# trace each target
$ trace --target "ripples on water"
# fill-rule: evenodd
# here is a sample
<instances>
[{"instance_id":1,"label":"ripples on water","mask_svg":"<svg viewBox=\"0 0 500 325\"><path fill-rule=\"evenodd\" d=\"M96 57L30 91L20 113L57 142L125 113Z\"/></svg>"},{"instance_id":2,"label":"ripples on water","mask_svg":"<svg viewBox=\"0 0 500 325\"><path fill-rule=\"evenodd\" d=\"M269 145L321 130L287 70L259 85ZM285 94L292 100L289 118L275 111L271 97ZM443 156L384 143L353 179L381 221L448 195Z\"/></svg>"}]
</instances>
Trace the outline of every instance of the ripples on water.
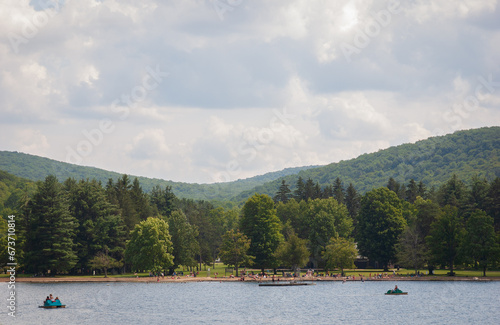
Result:
<instances>
[{"instance_id":1,"label":"ripples on water","mask_svg":"<svg viewBox=\"0 0 500 325\"><path fill-rule=\"evenodd\" d=\"M313 286L279 287L259 287L256 283L244 282L148 283L75 283L53 284L18 283L16 287L17 305L17 316L14 320L7 315L6 299L0 317L0 324L45 324L50 325L67 324L312 324L490 324L500 324L500 282L420 282L413 281L384 282L319 282ZM60 297L63 303L67 305L66 309L47 310L38 308L46 296L51 293ZM408 296L384 296L387 290L393 288L396 283L402 290L410 292ZM7 298L7 283L0 283L1 296Z\"/></svg>"}]
</instances>

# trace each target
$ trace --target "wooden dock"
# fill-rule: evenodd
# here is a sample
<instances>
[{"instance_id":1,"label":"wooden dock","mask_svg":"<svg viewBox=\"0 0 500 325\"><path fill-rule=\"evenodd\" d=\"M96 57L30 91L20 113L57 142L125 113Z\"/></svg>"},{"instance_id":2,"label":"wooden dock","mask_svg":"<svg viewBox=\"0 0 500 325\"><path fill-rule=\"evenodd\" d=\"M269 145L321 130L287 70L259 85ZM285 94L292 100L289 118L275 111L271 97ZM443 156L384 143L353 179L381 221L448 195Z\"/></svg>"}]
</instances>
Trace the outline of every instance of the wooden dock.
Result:
<instances>
[{"instance_id":1,"label":"wooden dock","mask_svg":"<svg viewBox=\"0 0 500 325\"><path fill-rule=\"evenodd\" d=\"M259 283L259 286L293 286L310 285L315 285L315 283L309 282L279 282L276 281L274 282Z\"/></svg>"}]
</instances>

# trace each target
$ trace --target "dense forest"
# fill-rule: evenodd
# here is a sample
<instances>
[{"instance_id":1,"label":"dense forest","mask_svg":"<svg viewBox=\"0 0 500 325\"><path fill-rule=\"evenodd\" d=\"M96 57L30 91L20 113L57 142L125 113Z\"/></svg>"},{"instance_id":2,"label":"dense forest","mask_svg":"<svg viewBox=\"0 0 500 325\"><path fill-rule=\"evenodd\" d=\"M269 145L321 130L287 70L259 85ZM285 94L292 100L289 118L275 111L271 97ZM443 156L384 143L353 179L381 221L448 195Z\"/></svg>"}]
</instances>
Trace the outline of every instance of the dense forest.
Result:
<instances>
[{"instance_id":1,"label":"dense forest","mask_svg":"<svg viewBox=\"0 0 500 325\"><path fill-rule=\"evenodd\" d=\"M234 267L251 266L262 269L282 267L292 269L305 266L334 270L352 267L358 254L367 258L370 265L386 268L394 263L409 268L448 268L451 275L457 266L484 270L497 266L500 261L500 178L489 180L476 174L467 186L456 174L438 187L429 189L422 181L411 180L402 184L390 177L384 186L360 193L351 182L347 187L339 177L330 185L322 187L317 183L299 178L294 191L284 179L272 198L265 194L253 194L241 208L224 209L206 201L178 198L169 187L154 187L149 194L144 191L138 179L123 175L117 180L110 179L104 184L96 180L68 178L61 183L53 174L34 184L2 172L2 192L17 193L2 199L0 228L7 230L7 223L15 222L17 234L16 255L21 271L37 274L88 274L94 269L117 272L147 270L154 272L172 272L180 266L190 269L212 264L218 257ZM1 260L4 265L8 258L7 245L2 245ZM0 242L6 242L6 231L1 231Z\"/></svg>"},{"instance_id":2,"label":"dense forest","mask_svg":"<svg viewBox=\"0 0 500 325\"><path fill-rule=\"evenodd\" d=\"M500 176L500 127L489 127L456 132L443 136L434 137L411 144L403 144L373 153L361 155L357 158L320 167L313 166L293 168L232 182L209 184L192 184L142 177L137 177L144 191L148 193L156 186L164 187L168 186L177 197L199 200L218 201L220 205L242 204L256 192L273 196L284 179L294 191L299 177L305 180L311 179L322 187L333 184L336 178L340 178L347 184L351 183L362 194L374 188L384 186L388 179L392 178L401 183L407 183L412 179L421 181L429 188L438 187L449 179L454 174L467 183L476 175L485 178L490 181ZM0 151L0 169L14 175L35 181L42 180L48 175L54 175L59 179L95 179L105 184L110 178L116 182L122 175L100 169L69 164L21 153Z\"/></svg>"},{"instance_id":3,"label":"dense forest","mask_svg":"<svg viewBox=\"0 0 500 325\"><path fill-rule=\"evenodd\" d=\"M297 269L304 266L333 270L353 267L354 262L384 268L394 264L409 268L447 268L452 275L456 267L481 269L486 274L486 269L498 267L500 262L500 127L464 131L392 148L322 167L291 169L230 183L212 184L185 184L114 174L105 171L56 162L48 159L18 153L0 152L0 164L16 175L0 170L0 261L4 267L8 257L6 229L15 223L16 231L16 256L21 271L36 274L58 273L87 274L94 270L125 272L140 270L172 272L180 266L190 269L211 265L218 258L237 269L242 266Z\"/></svg>"}]
</instances>

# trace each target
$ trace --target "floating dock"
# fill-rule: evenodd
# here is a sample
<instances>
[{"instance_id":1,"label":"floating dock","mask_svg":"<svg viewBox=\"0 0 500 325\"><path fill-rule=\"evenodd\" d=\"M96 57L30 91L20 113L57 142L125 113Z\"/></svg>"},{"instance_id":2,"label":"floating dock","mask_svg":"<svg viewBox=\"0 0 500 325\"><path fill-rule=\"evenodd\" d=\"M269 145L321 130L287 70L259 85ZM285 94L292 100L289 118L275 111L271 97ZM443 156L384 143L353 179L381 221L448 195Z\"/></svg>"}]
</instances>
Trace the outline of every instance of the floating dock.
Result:
<instances>
[{"instance_id":1,"label":"floating dock","mask_svg":"<svg viewBox=\"0 0 500 325\"><path fill-rule=\"evenodd\" d=\"M309 285L315 285L315 283L309 282L268 282L264 283L259 283L259 286L292 286Z\"/></svg>"}]
</instances>

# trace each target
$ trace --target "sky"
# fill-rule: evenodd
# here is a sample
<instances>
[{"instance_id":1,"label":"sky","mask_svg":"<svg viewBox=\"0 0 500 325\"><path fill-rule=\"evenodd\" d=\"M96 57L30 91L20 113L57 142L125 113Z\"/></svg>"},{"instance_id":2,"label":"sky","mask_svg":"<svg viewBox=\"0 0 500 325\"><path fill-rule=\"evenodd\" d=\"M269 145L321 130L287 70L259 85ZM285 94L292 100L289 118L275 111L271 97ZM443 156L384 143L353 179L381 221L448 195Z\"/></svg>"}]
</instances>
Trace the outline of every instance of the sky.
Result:
<instances>
[{"instance_id":1,"label":"sky","mask_svg":"<svg viewBox=\"0 0 500 325\"><path fill-rule=\"evenodd\" d=\"M386 148L464 129L500 125L500 0L329 1L323 0L144 0L140 1L122 0L0 0L0 150L17 151L80 165L96 167L127 174L193 183L211 183L237 180L290 167L329 164Z\"/></svg>"}]
</instances>

